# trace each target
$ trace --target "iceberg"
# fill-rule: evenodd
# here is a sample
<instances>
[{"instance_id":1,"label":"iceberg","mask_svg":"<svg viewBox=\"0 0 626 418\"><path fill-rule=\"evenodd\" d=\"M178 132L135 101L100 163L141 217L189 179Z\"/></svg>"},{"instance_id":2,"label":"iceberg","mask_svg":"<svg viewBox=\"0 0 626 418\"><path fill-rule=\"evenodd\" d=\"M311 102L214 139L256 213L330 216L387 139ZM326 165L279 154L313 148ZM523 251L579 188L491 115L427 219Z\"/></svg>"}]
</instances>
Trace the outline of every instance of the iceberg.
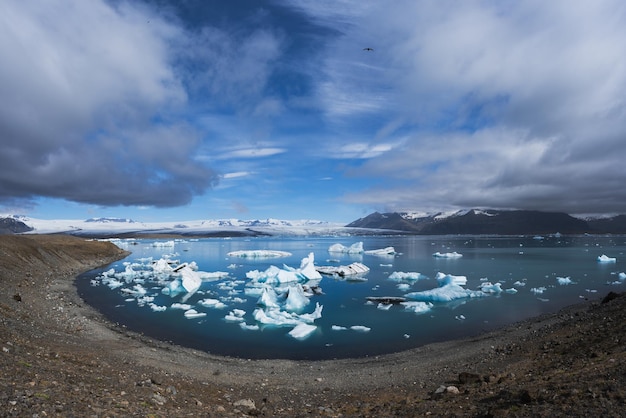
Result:
<instances>
[{"instance_id":1,"label":"iceberg","mask_svg":"<svg viewBox=\"0 0 626 418\"><path fill-rule=\"evenodd\" d=\"M245 315L245 311L238 309L234 309L225 316L224 319L229 322L243 322L244 320L243 316Z\"/></svg>"},{"instance_id":2,"label":"iceberg","mask_svg":"<svg viewBox=\"0 0 626 418\"><path fill-rule=\"evenodd\" d=\"M433 255L433 257L438 258L451 258L449 259L461 258L462 256L462 254L455 252L442 253L440 252L435 252Z\"/></svg>"},{"instance_id":3,"label":"iceberg","mask_svg":"<svg viewBox=\"0 0 626 418\"><path fill-rule=\"evenodd\" d=\"M322 306L316 303L316 308L313 313L299 315L295 313L286 312L276 308L267 309L265 310L258 308L253 312L253 316L256 321L262 324L278 326L295 326L301 323L313 323L315 319L321 318Z\"/></svg>"},{"instance_id":4,"label":"iceberg","mask_svg":"<svg viewBox=\"0 0 626 418\"><path fill-rule=\"evenodd\" d=\"M173 247L175 246L175 242L173 241L164 241L166 242L160 241L158 241L151 244L153 245L151 246L159 248Z\"/></svg>"},{"instance_id":5,"label":"iceberg","mask_svg":"<svg viewBox=\"0 0 626 418\"><path fill-rule=\"evenodd\" d=\"M256 304L264 306L268 308L278 308L279 306L276 295L276 293L273 288L269 287L263 287L261 295Z\"/></svg>"},{"instance_id":6,"label":"iceberg","mask_svg":"<svg viewBox=\"0 0 626 418\"><path fill-rule=\"evenodd\" d=\"M569 277L558 277L556 278L559 285L567 285L575 283L570 279L572 278Z\"/></svg>"},{"instance_id":7,"label":"iceberg","mask_svg":"<svg viewBox=\"0 0 626 418\"><path fill-rule=\"evenodd\" d=\"M352 326L349 328L355 331L362 332L368 332L372 329L370 328L365 326L359 325L354 325L356 326Z\"/></svg>"},{"instance_id":8,"label":"iceberg","mask_svg":"<svg viewBox=\"0 0 626 418\"><path fill-rule=\"evenodd\" d=\"M614 263L616 262L616 258L610 257L607 256L603 254L603 255L597 257L597 261L603 263Z\"/></svg>"},{"instance_id":9,"label":"iceberg","mask_svg":"<svg viewBox=\"0 0 626 418\"><path fill-rule=\"evenodd\" d=\"M467 280L466 276L458 276L447 274L446 274L439 272L436 276L437 281L442 285L449 284L453 284L461 286L466 285L467 281Z\"/></svg>"},{"instance_id":10,"label":"iceberg","mask_svg":"<svg viewBox=\"0 0 626 418\"><path fill-rule=\"evenodd\" d=\"M304 323L300 323L293 328L288 334L294 338L301 340L306 338L317 329L317 326L309 324Z\"/></svg>"},{"instance_id":11,"label":"iceberg","mask_svg":"<svg viewBox=\"0 0 626 418\"><path fill-rule=\"evenodd\" d=\"M202 317L206 316L206 313L202 313L197 311L194 309L190 309L186 311L185 310L184 316L189 319L193 319Z\"/></svg>"},{"instance_id":12,"label":"iceberg","mask_svg":"<svg viewBox=\"0 0 626 418\"><path fill-rule=\"evenodd\" d=\"M396 253L395 248L390 246L382 249L369 250L363 252L368 255L381 256L394 256Z\"/></svg>"},{"instance_id":13,"label":"iceberg","mask_svg":"<svg viewBox=\"0 0 626 418\"><path fill-rule=\"evenodd\" d=\"M179 270L182 277L182 281L181 285L185 290L190 295L196 292L200 287L202 283L202 280L197 272L193 271L190 267L186 266Z\"/></svg>"},{"instance_id":14,"label":"iceberg","mask_svg":"<svg viewBox=\"0 0 626 418\"><path fill-rule=\"evenodd\" d=\"M361 263L356 262L346 266L320 266L315 269L322 274L333 275L337 275L343 277L355 276L362 275L370 271L369 267Z\"/></svg>"},{"instance_id":15,"label":"iceberg","mask_svg":"<svg viewBox=\"0 0 626 418\"><path fill-rule=\"evenodd\" d=\"M233 251L226 254L230 257L249 258L275 258L288 257L292 255L291 253L283 251L269 250L243 250L241 251Z\"/></svg>"},{"instance_id":16,"label":"iceberg","mask_svg":"<svg viewBox=\"0 0 626 418\"><path fill-rule=\"evenodd\" d=\"M358 242L353 244L349 248L339 243L331 245L328 250L329 253L336 253L357 254L361 254L364 252L363 247L363 242Z\"/></svg>"},{"instance_id":17,"label":"iceberg","mask_svg":"<svg viewBox=\"0 0 626 418\"><path fill-rule=\"evenodd\" d=\"M414 301L408 301L406 302L401 302L401 305L404 306L405 310L410 311L416 313L424 313L430 311L433 306L433 304L428 302Z\"/></svg>"},{"instance_id":18,"label":"iceberg","mask_svg":"<svg viewBox=\"0 0 626 418\"><path fill-rule=\"evenodd\" d=\"M531 288L530 291L535 294L542 294L548 289L545 287L538 287L536 288Z\"/></svg>"},{"instance_id":19,"label":"iceberg","mask_svg":"<svg viewBox=\"0 0 626 418\"><path fill-rule=\"evenodd\" d=\"M622 272L620 272L618 276L619 278L619 280L626 280L626 273Z\"/></svg>"},{"instance_id":20,"label":"iceberg","mask_svg":"<svg viewBox=\"0 0 626 418\"><path fill-rule=\"evenodd\" d=\"M485 282L480 285L481 291L485 293L489 293L498 294L502 292L503 290L501 287L501 283L498 282L493 284L489 282Z\"/></svg>"},{"instance_id":21,"label":"iceberg","mask_svg":"<svg viewBox=\"0 0 626 418\"><path fill-rule=\"evenodd\" d=\"M409 293L405 295L406 297L417 301L430 302L449 302L457 299L483 297L487 295L484 291L474 291L463 288L462 286L466 284L467 280L466 276L456 276L439 272L436 277L440 287L429 290Z\"/></svg>"},{"instance_id":22,"label":"iceberg","mask_svg":"<svg viewBox=\"0 0 626 418\"><path fill-rule=\"evenodd\" d=\"M420 279L427 278L427 276L420 274L422 273L416 272L397 272L397 271L392 273L387 277L391 280L398 281L408 280L409 281L415 281Z\"/></svg>"},{"instance_id":23,"label":"iceberg","mask_svg":"<svg viewBox=\"0 0 626 418\"><path fill-rule=\"evenodd\" d=\"M205 307L217 309L222 309L226 307L226 305L218 299L207 298L199 301L197 303Z\"/></svg>"},{"instance_id":24,"label":"iceberg","mask_svg":"<svg viewBox=\"0 0 626 418\"><path fill-rule=\"evenodd\" d=\"M250 271L246 273L246 277L251 280L258 283L279 284L293 282L304 282L310 280L316 280L321 279L321 276L314 266L314 254L310 253L308 257L305 257L301 262L300 269L296 269L286 266L283 270L275 266L271 266L263 272L256 270Z\"/></svg>"}]
</instances>

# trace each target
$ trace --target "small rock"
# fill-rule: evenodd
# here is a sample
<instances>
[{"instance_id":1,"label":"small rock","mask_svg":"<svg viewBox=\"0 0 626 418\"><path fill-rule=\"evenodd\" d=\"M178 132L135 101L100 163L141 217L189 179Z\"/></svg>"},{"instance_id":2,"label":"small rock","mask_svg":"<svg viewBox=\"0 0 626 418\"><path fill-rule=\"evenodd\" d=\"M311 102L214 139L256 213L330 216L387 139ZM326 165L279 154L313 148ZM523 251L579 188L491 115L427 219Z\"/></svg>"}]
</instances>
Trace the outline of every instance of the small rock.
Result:
<instances>
[{"instance_id":1,"label":"small rock","mask_svg":"<svg viewBox=\"0 0 626 418\"><path fill-rule=\"evenodd\" d=\"M256 408L255 402L251 399L242 399L233 403L233 406L243 408L250 410L255 410Z\"/></svg>"},{"instance_id":2,"label":"small rock","mask_svg":"<svg viewBox=\"0 0 626 418\"><path fill-rule=\"evenodd\" d=\"M156 392L153 396L153 401L159 405L160 406L164 405L166 403L167 399L161 395L157 393Z\"/></svg>"},{"instance_id":3,"label":"small rock","mask_svg":"<svg viewBox=\"0 0 626 418\"><path fill-rule=\"evenodd\" d=\"M459 389L455 386L451 386L453 385L446 387L446 393L448 393L456 395L460 393Z\"/></svg>"},{"instance_id":4,"label":"small rock","mask_svg":"<svg viewBox=\"0 0 626 418\"><path fill-rule=\"evenodd\" d=\"M17 293L13 295L13 299L18 302L21 302L22 300L21 294Z\"/></svg>"}]
</instances>

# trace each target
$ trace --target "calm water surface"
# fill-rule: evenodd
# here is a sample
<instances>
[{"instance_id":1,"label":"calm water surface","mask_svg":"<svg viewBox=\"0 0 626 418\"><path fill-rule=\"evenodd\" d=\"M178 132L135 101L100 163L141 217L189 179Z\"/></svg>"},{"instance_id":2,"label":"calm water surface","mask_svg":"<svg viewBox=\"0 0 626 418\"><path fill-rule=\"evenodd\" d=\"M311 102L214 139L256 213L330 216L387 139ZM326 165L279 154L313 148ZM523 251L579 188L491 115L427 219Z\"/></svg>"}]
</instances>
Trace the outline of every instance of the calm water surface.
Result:
<instances>
[{"instance_id":1,"label":"calm water surface","mask_svg":"<svg viewBox=\"0 0 626 418\"><path fill-rule=\"evenodd\" d=\"M174 247L154 247L154 240L137 240L135 245L126 247L133 252L129 257L104 269L93 271L78 278L77 287L84 300L114 322L153 337L213 353L248 358L322 359L369 356L402 350L430 343L473 335L589 299L601 298L611 291L624 291L625 283L620 273L626 271L626 237L463 237L397 237L377 236L373 237L219 238L174 241ZM316 330L304 340L298 340L288 334L292 327L261 326L258 330L247 330L223 318L234 309L245 311L244 322L254 326L253 312L257 307L258 297L246 295L246 273L253 270L263 271L272 265L298 268L302 259L312 252L315 257L315 265L345 265L358 261L372 269L359 281L348 281L326 276L319 283L324 294L313 296L304 313L312 312L316 302L323 306L322 318L315 320ZM171 309L172 303L180 303L184 295L173 297L162 293L163 284L148 278L126 282L114 290L102 284L101 273L106 270L124 271L125 263L148 264L163 257L198 265L198 270L206 272L227 272L229 276L213 281L205 281L198 292L185 301L205 317L187 320L182 309ZM466 289L477 290L487 281L501 284L502 289L516 289L483 297L435 303L428 312L416 314L397 304L386 310L366 301L367 296L398 296L439 287L435 277L439 273L467 276ZM362 241L364 250L372 250L393 246L398 254L390 257L328 253L328 248L336 242L347 246ZM227 256L232 250L284 250L293 254L289 257L266 259L247 259ZM169 307L163 311L155 311L132 295L133 287L139 283L158 306ZM418 272L427 277L415 281L400 282L388 279L392 272ZM198 305L199 301L208 298L221 299L225 306L219 310ZM434 258L434 252L458 252L464 256L454 259ZM617 260L612 263L599 263L597 257L604 254ZM559 285L557 277L569 277L573 284ZM355 331L352 326L368 327L369 331ZM333 326L347 327L337 331Z\"/></svg>"}]
</instances>

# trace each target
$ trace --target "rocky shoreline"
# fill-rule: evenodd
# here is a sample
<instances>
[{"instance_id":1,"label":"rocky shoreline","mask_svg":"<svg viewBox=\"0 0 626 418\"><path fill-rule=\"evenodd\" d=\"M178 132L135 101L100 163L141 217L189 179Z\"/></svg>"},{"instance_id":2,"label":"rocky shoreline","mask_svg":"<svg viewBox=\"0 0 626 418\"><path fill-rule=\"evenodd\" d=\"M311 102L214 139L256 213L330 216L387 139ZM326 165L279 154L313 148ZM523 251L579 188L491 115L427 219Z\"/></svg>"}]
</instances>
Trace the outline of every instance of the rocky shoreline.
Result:
<instances>
[{"instance_id":1,"label":"rocky shoreline","mask_svg":"<svg viewBox=\"0 0 626 418\"><path fill-rule=\"evenodd\" d=\"M112 244L63 235L0 235L0 366L0 416L118 417L129 416L373 416L624 416L626 373L626 295L612 293L603 300L588 302L474 338L431 345L404 352L368 358L327 361L252 360L221 357L157 341L110 323L79 299L73 281L78 274L123 258L126 253Z\"/></svg>"}]
</instances>

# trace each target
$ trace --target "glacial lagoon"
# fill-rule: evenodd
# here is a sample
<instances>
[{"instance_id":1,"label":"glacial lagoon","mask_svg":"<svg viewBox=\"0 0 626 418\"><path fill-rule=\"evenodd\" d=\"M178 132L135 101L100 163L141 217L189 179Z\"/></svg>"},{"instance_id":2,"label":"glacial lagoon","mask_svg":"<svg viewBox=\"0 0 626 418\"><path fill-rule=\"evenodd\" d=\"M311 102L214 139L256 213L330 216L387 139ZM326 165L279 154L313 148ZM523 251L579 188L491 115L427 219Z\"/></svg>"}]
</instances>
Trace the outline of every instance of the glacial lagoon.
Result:
<instances>
[{"instance_id":1,"label":"glacial lagoon","mask_svg":"<svg viewBox=\"0 0 626 418\"><path fill-rule=\"evenodd\" d=\"M589 299L600 299L610 291L622 292L626 287L626 236L560 236L527 237L447 236L371 236L212 238L165 240L115 240L116 244L133 252L127 258L104 268L81 275L76 282L80 296L114 323L145 335L215 354L245 358L323 359L372 356L413 348L429 343L471 336ZM352 263L360 263L370 268L366 274L354 276L325 275L309 281L301 268L346 266ZM349 248L361 242L364 252L328 252L336 244ZM382 255L372 251L392 247L396 254ZM282 281L271 279L277 270L288 279ZM385 303L384 297L396 302L404 299L407 303Z\"/></svg>"}]
</instances>

